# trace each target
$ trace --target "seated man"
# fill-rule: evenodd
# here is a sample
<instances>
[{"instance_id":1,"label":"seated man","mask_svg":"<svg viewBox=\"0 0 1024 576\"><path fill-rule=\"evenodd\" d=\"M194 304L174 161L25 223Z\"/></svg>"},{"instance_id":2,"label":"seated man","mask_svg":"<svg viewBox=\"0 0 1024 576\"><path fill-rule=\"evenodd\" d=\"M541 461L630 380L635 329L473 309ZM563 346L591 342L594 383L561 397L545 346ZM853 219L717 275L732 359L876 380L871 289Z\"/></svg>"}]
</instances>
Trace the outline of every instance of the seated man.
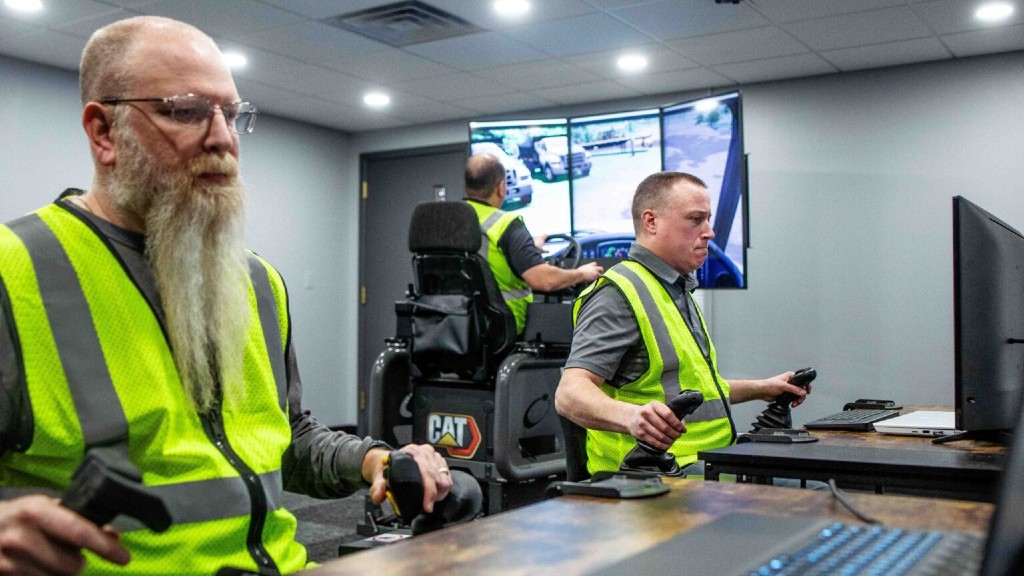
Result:
<instances>
[{"instance_id":1,"label":"seated man","mask_svg":"<svg viewBox=\"0 0 1024 576\"><path fill-rule=\"evenodd\" d=\"M696 461L697 451L730 445L736 438L729 405L755 399L770 401L785 391L796 395L793 406L800 404L808 392L787 382L793 371L763 380L726 380L719 375L715 352L702 317L690 294L698 285L694 273L708 256L708 242L713 236L709 195L703 182L690 174L667 172L650 175L638 186L631 205L636 238L627 260L612 267L577 299L574 312L575 328L570 355L556 392L556 411L588 430L586 445L589 471L618 470L623 458L640 440L674 454L681 468ZM684 389L696 389L704 394L704 402L683 424L664 403Z\"/></svg>"},{"instance_id":2,"label":"seated man","mask_svg":"<svg viewBox=\"0 0 1024 576\"><path fill-rule=\"evenodd\" d=\"M570 270L563 269L544 262L542 255L520 216L499 210L506 196L506 179L505 169L498 159L488 154L480 154L468 158L465 170L466 201L476 210L481 226L481 231L487 238L485 255L506 303L514 314L518 334L522 334L525 326L527 307L533 299L532 291L551 292L577 284L595 280L602 274L603 268L592 262Z\"/></svg>"},{"instance_id":3,"label":"seated man","mask_svg":"<svg viewBox=\"0 0 1024 576\"><path fill-rule=\"evenodd\" d=\"M384 458L391 449L376 441L329 430L304 410L283 280L272 266L244 248L245 191L238 177L239 135L251 132L257 110L241 100L215 41L194 27L167 18L137 16L97 30L84 49L81 67L82 120L96 169L90 190L68 190L50 205L0 227L0 574L124 573L129 574L213 574L225 566L267 574L292 573L307 566L306 549L295 540L296 518L281 506L282 489L322 498L341 498L365 487L376 504L385 498ZM165 501L173 522L165 533L97 526L47 496L22 492L62 492L88 449L100 445L122 452L141 473L145 484ZM429 511L453 489L446 461L428 445L403 447L416 461L424 484L423 508Z\"/></svg>"}]
</instances>

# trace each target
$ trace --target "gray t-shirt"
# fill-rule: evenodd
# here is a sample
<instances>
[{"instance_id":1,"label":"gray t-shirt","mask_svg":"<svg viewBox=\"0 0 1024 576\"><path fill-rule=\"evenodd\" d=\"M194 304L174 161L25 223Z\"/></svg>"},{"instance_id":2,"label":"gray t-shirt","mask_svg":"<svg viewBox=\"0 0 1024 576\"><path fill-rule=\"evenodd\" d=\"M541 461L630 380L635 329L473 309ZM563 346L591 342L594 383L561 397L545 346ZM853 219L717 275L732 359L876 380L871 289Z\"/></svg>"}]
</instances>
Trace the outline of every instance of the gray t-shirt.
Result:
<instances>
[{"instance_id":1,"label":"gray t-shirt","mask_svg":"<svg viewBox=\"0 0 1024 576\"><path fill-rule=\"evenodd\" d=\"M286 343L286 374L288 390L288 408L293 441L281 459L285 490L322 498L343 497L367 486L361 475L362 460L366 452L373 444L372 440L334 431L321 424L301 406L302 386L298 371L293 343L290 338ZM33 425L27 389L21 366L20 352L7 291L0 277L0 457L8 450L25 450L31 442ZM145 260L143 236L115 226L80 208L67 197L82 194L81 190L69 189L62 194L58 202L94 226L105 238L148 301L162 325L164 316L154 278Z\"/></svg>"},{"instance_id":2,"label":"gray t-shirt","mask_svg":"<svg viewBox=\"0 0 1024 576\"><path fill-rule=\"evenodd\" d=\"M581 306L574 331L570 355L564 367L585 369L601 377L611 386L619 387L636 380L646 372L649 366L649 357L636 319L630 306L621 291L612 283L606 282L592 293ZM688 294L699 286L694 274L682 275L643 246L633 244L629 253L629 258L643 265L656 277L675 303L705 357L709 357L709 346L695 307Z\"/></svg>"}]
</instances>

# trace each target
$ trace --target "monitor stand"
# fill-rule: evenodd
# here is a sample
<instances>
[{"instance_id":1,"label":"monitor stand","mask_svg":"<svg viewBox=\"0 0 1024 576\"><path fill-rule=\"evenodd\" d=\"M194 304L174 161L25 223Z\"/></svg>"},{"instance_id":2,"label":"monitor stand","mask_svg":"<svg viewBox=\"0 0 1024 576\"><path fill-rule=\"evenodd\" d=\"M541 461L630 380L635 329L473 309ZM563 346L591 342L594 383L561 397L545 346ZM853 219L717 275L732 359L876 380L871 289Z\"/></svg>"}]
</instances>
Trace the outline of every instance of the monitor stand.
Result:
<instances>
[{"instance_id":1,"label":"monitor stand","mask_svg":"<svg viewBox=\"0 0 1024 576\"><path fill-rule=\"evenodd\" d=\"M966 431L946 436L937 437L931 440L933 444L944 444L950 442L965 440L982 440L1001 444L1009 446L1013 438L1013 433L1008 430L988 430L986 431Z\"/></svg>"}]
</instances>

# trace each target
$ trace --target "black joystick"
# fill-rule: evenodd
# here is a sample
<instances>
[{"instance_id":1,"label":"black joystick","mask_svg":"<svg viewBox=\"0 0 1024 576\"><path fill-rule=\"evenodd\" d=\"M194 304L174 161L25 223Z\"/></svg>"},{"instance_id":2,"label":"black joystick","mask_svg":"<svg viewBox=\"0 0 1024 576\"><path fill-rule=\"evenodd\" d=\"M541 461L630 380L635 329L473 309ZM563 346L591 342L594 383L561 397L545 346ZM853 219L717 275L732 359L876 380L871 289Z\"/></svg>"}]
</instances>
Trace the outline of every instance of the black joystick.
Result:
<instances>
[{"instance_id":1,"label":"black joystick","mask_svg":"<svg viewBox=\"0 0 1024 576\"><path fill-rule=\"evenodd\" d=\"M793 393L785 392L774 399L752 424L751 432L756 432L764 428L781 429L792 429L791 403L797 398ZM789 380L790 384L806 389L816 377L816 371L809 367L798 370Z\"/></svg>"},{"instance_id":2,"label":"black joystick","mask_svg":"<svg viewBox=\"0 0 1024 576\"><path fill-rule=\"evenodd\" d=\"M141 474L122 452L112 448L90 448L79 468L73 473L71 484L61 500L61 504L100 526L108 524L120 513L137 519L154 532L163 532L170 526L172 519L162 499L158 496L149 492L142 482Z\"/></svg>"},{"instance_id":3,"label":"black joystick","mask_svg":"<svg viewBox=\"0 0 1024 576\"><path fill-rule=\"evenodd\" d=\"M683 472L679 466L674 455L666 451L654 447L638 439L637 444L624 458L619 470L634 472L644 472L676 477L683 476ZM703 402L703 394L695 390L683 390L678 396L670 400L667 405L680 420L694 412Z\"/></svg>"},{"instance_id":4,"label":"black joystick","mask_svg":"<svg viewBox=\"0 0 1024 576\"><path fill-rule=\"evenodd\" d=\"M452 486L448 495L442 500L435 503L433 512L427 514L423 510L423 484L418 465L410 454L396 450L390 453L385 462L385 475L388 485L387 497L402 523L409 526L414 536L448 526L471 520L479 516L482 510L482 492L478 483L469 475L457 470L450 471Z\"/></svg>"}]
</instances>

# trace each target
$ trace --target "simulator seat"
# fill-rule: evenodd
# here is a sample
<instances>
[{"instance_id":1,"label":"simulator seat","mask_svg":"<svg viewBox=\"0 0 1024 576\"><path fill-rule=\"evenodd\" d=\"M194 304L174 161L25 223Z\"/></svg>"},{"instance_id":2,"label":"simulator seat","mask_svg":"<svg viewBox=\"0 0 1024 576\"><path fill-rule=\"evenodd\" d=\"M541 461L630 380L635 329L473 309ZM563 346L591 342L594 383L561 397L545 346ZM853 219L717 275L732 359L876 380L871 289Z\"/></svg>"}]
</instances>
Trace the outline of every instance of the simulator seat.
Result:
<instances>
[{"instance_id":1,"label":"simulator seat","mask_svg":"<svg viewBox=\"0 0 1024 576\"><path fill-rule=\"evenodd\" d=\"M475 211L464 202L427 202L416 206L410 223L408 245L413 257L414 280L403 301L396 302L396 337L388 340L371 371L367 408L368 434L397 446L412 442L432 444L448 460L450 468L464 470L481 483L488 514L541 500L546 483L565 474L565 456L558 418L554 408L554 395L570 342L543 342L543 334L571 334L571 329L546 329L533 322L535 337L530 341L516 341L515 319L502 298L486 260L479 253L485 245ZM569 322L570 303L558 304L566 313L553 322Z\"/></svg>"}]
</instances>

